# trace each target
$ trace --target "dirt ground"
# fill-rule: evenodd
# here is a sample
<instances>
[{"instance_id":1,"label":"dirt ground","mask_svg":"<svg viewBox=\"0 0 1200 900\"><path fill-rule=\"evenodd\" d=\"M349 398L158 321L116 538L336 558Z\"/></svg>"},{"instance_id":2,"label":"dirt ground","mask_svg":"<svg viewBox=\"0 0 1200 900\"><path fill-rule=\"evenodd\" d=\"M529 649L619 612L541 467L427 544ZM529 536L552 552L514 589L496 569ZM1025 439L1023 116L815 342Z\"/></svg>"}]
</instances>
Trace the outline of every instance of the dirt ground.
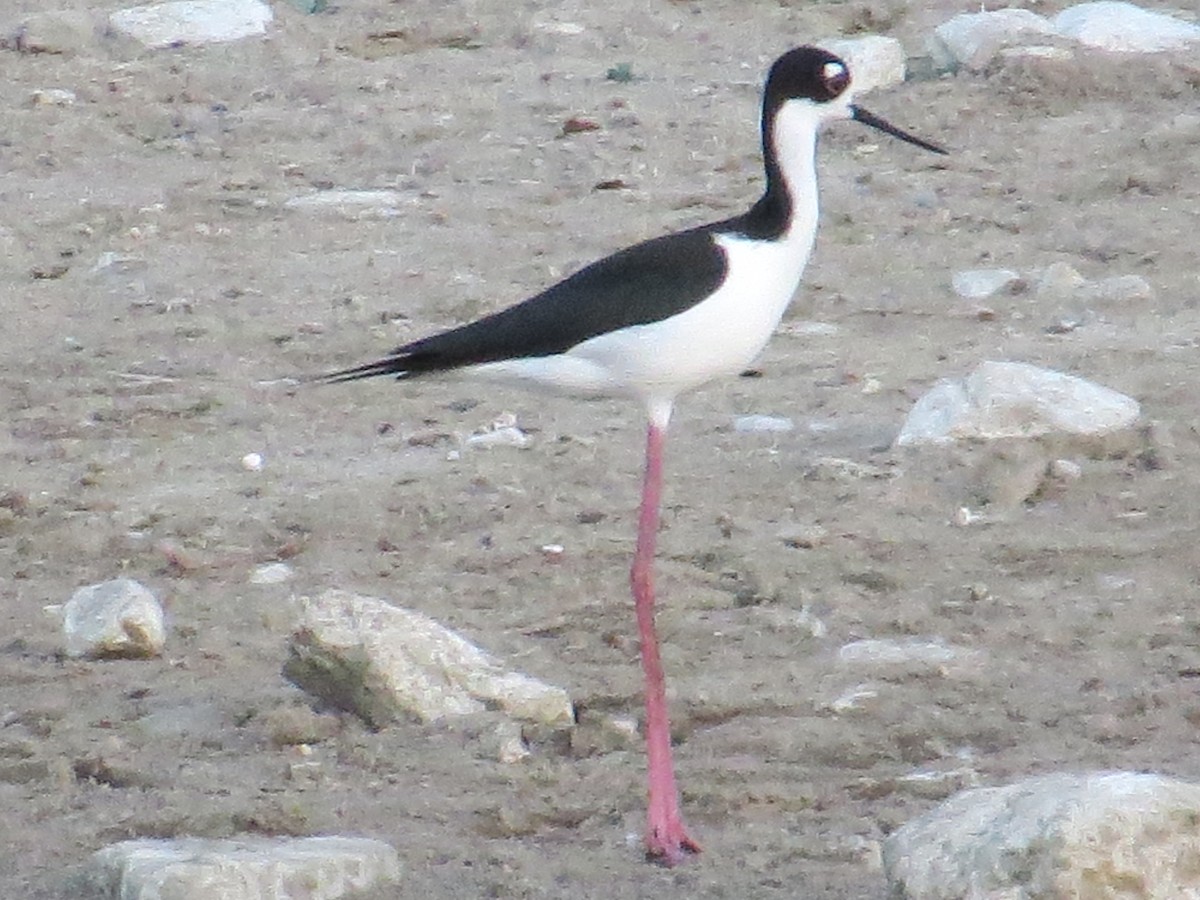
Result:
<instances>
[{"instance_id":1,"label":"dirt ground","mask_svg":"<svg viewBox=\"0 0 1200 900\"><path fill-rule=\"evenodd\" d=\"M568 689L585 715L639 716L640 678L627 580L642 450L641 412L624 402L573 402L457 382L298 388L288 378L368 360L402 341L509 304L620 245L736 212L758 197L757 93L768 63L789 46L866 29L896 36L916 55L933 25L977 2L875 2L392 2L373 0L307 16L281 2L268 40L151 53L101 35L67 56L0 51L0 303L5 331L0 370L0 897L62 898L92 850L131 836L356 833L396 845L407 875L392 897L882 897L878 841L958 788L1059 770L1136 769L1200 779L1198 415L1198 60L1086 55L1073 63L1007 63L987 72L918 80L866 100L868 108L954 151L944 160L845 122L821 142L823 224L802 290L755 377L714 384L681 402L672 431L659 568L661 615L685 815L706 853L673 872L640 861L644 765L640 747L544 741L524 764L497 763L485 720L455 727L401 724L373 733L349 717L305 715L306 698L280 675L299 596L339 586L422 610L524 670ZM889 446L913 400L940 377L963 374L985 359L1018 359L1081 375L1139 398L1151 428L1140 449L1103 459L1075 452L1083 477L1018 503L980 506L979 471L1005 462L978 448L945 455L900 452ZM68 662L53 608L81 585L123 575L150 585L170 611L167 655L154 661ZM1059 309L1027 291L993 299L986 315L950 291L953 271L995 265L1032 273L1060 261L1093 279L1136 273L1153 285L1154 299ZM836 650L853 639L936 638L963 649L963 665L881 671L839 663ZM403 201L388 218L287 210L287 199L325 188L395 188ZM464 449L461 439L510 412L532 437L530 448ZM731 419L752 412L792 417L790 434L736 434ZM255 566L284 558L295 572L289 584L252 585ZM73 105L28 102L34 90L72 89ZM875 696L838 712L830 704L865 685ZM43 3L8 2L5 29ZM988 516L969 528L951 524L962 504ZM594 119L599 130L562 135L570 117ZM102 17L118 3L63 4ZM263 454L262 472L242 468L248 452ZM605 78L626 63L633 81Z\"/></svg>"}]
</instances>

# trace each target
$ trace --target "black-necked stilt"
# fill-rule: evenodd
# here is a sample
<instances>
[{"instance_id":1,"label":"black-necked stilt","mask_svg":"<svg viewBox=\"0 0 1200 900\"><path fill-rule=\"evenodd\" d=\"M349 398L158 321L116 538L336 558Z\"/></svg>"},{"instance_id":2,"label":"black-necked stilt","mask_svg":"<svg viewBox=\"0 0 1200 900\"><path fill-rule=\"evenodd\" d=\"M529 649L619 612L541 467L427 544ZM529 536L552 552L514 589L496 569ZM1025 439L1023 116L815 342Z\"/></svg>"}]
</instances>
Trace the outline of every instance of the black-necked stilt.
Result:
<instances>
[{"instance_id":1,"label":"black-necked stilt","mask_svg":"<svg viewBox=\"0 0 1200 900\"><path fill-rule=\"evenodd\" d=\"M541 386L573 393L621 395L641 400L648 414L646 462L631 580L639 631L644 674L649 793L646 854L671 866L699 848L682 823L671 752L664 679L654 621L653 563L659 518L665 433L677 395L719 376L738 374L761 352L794 294L813 244L819 214L815 154L819 129L827 120L851 118L938 154L946 151L894 127L852 103L848 65L836 56L815 47L799 47L775 60L767 80L760 121L767 190L747 212L737 217L649 240L597 261L522 303L471 323L403 345L381 360L322 376L329 383L387 375L403 378L454 371L473 377Z\"/></svg>"}]
</instances>

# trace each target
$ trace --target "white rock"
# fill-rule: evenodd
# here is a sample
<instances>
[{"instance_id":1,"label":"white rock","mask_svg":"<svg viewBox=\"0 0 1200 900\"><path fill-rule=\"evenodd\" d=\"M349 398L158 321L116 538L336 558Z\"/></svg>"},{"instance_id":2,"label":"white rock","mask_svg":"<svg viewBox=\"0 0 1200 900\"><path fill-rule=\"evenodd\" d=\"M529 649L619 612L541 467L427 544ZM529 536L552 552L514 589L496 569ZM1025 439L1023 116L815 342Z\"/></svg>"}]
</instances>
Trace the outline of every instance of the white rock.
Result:
<instances>
[{"instance_id":1,"label":"white rock","mask_svg":"<svg viewBox=\"0 0 1200 900\"><path fill-rule=\"evenodd\" d=\"M264 460L262 455L256 452L252 452L244 455L241 460L241 464L244 469L248 471L255 472L261 471L264 465Z\"/></svg>"},{"instance_id":2,"label":"white rock","mask_svg":"<svg viewBox=\"0 0 1200 900\"><path fill-rule=\"evenodd\" d=\"M336 214L352 220L379 218L392 218L400 215L400 207L406 203L405 194L389 189L365 190L331 189L298 196L285 201L284 208L295 211L322 214Z\"/></svg>"},{"instance_id":3,"label":"white rock","mask_svg":"<svg viewBox=\"0 0 1200 900\"><path fill-rule=\"evenodd\" d=\"M1116 52L1155 52L1182 49L1194 42L1200 41L1200 27L1167 15L1143 9L1131 3L1103 0L1099 2L1083 3L1064 10L1054 17L1053 26L1061 34L1089 46Z\"/></svg>"},{"instance_id":4,"label":"white rock","mask_svg":"<svg viewBox=\"0 0 1200 900\"><path fill-rule=\"evenodd\" d=\"M846 691L831 701L821 704L821 708L836 715L841 715L862 710L872 702L878 699L880 692L877 686L869 684L860 684Z\"/></svg>"},{"instance_id":5,"label":"white rock","mask_svg":"<svg viewBox=\"0 0 1200 900\"><path fill-rule=\"evenodd\" d=\"M371 890L400 880L402 870L395 850L385 842L364 838L330 836L298 838L249 837L234 839L181 838L170 840L147 839L123 841L94 853L84 878L93 892L118 900L165 900L169 898L220 898L224 900L288 900L301 897L334 900L351 893Z\"/></svg>"},{"instance_id":6,"label":"white rock","mask_svg":"<svg viewBox=\"0 0 1200 900\"><path fill-rule=\"evenodd\" d=\"M1097 303L1119 304L1148 301L1154 299L1155 293L1150 284L1143 277L1136 275L1116 276L1085 284L1076 291L1076 297L1084 302Z\"/></svg>"},{"instance_id":7,"label":"white rock","mask_svg":"<svg viewBox=\"0 0 1200 900\"><path fill-rule=\"evenodd\" d=\"M428 617L373 598L333 589L314 599L304 598L302 616L293 634L285 673L294 683L335 706L351 710L376 727L407 714L428 721L478 712L496 706L513 717L556 727L569 727L573 722L573 708L566 692L518 672L507 671L488 653Z\"/></svg>"},{"instance_id":8,"label":"white rock","mask_svg":"<svg viewBox=\"0 0 1200 900\"><path fill-rule=\"evenodd\" d=\"M1056 459L1051 462L1049 469L1050 476L1064 481L1072 481L1080 479L1083 473L1082 467L1077 463L1071 460L1063 459Z\"/></svg>"},{"instance_id":9,"label":"white rock","mask_svg":"<svg viewBox=\"0 0 1200 900\"><path fill-rule=\"evenodd\" d=\"M73 105L77 99L75 92L68 89L51 88L47 89L40 89L32 91L29 98L30 105L37 106L56 106L63 107Z\"/></svg>"},{"instance_id":10,"label":"white rock","mask_svg":"<svg viewBox=\"0 0 1200 900\"><path fill-rule=\"evenodd\" d=\"M906 55L900 41L894 38L877 35L869 35L858 38L827 40L821 45L847 62L850 68L855 93L863 93L871 90L893 86L904 82L906 75Z\"/></svg>"},{"instance_id":11,"label":"white rock","mask_svg":"<svg viewBox=\"0 0 1200 900\"><path fill-rule=\"evenodd\" d=\"M733 424L734 430L739 433L785 433L794 430L794 423L790 418L758 414L735 417Z\"/></svg>"},{"instance_id":12,"label":"white rock","mask_svg":"<svg viewBox=\"0 0 1200 900\"><path fill-rule=\"evenodd\" d=\"M494 428L468 436L465 442L467 446L478 449L489 449L497 447L513 447L521 449L529 447L531 443L529 436L519 428L514 425L507 425Z\"/></svg>"},{"instance_id":13,"label":"white rock","mask_svg":"<svg viewBox=\"0 0 1200 900\"><path fill-rule=\"evenodd\" d=\"M1026 364L1011 362L984 362L966 379L941 381L917 401L910 412L895 443L902 446L975 439L980 440L1037 436L1055 433L1082 436L1102 436L1131 427L1140 415L1139 403L1128 396L1080 378Z\"/></svg>"},{"instance_id":14,"label":"white rock","mask_svg":"<svg viewBox=\"0 0 1200 900\"><path fill-rule=\"evenodd\" d=\"M904 667L925 670L937 670L948 666L979 661L979 652L968 648L949 645L940 639L908 638L904 639L867 639L855 641L842 646L838 652L838 661L843 664L861 667Z\"/></svg>"},{"instance_id":15,"label":"white rock","mask_svg":"<svg viewBox=\"0 0 1200 900\"><path fill-rule=\"evenodd\" d=\"M261 0L174 0L170 2L129 8L112 13L110 23L114 31L124 34L150 47L161 48L182 44L193 45L231 41L264 34L273 17L270 6Z\"/></svg>"},{"instance_id":16,"label":"white rock","mask_svg":"<svg viewBox=\"0 0 1200 900\"><path fill-rule=\"evenodd\" d=\"M952 276L952 286L956 294L965 299L980 300L990 297L1005 289L1009 289L1020 281L1020 276L1015 271L1004 269L961 270Z\"/></svg>"},{"instance_id":17,"label":"white rock","mask_svg":"<svg viewBox=\"0 0 1200 900\"><path fill-rule=\"evenodd\" d=\"M908 900L1032 900L1036 898L1131 897L1173 899L1197 897L1196 873L1200 864L1200 834L1193 824L1200 818L1200 786L1151 774L1122 772L1085 774L1060 774L1031 778L1005 787L970 790L955 796L893 833L883 844L883 862L890 889L888 896Z\"/></svg>"},{"instance_id":18,"label":"white rock","mask_svg":"<svg viewBox=\"0 0 1200 900\"><path fill-rule=\"evenodd\" d=\"M942 65L955 64L976 70L984 68L1002 48L1031 42L1055 34L1053 24L1044 17L1025 9L1009 8L994 11L957 15L935 29L931 50L936 61Z\"/></svg>"},{"instance_id":19,"label":"white rock","mask_svg":"<svg viewBox=\"0 0 1200 900\"><path fill-rule=\"evenodd\" d=\"M257 566L251 574L249 583L263 585L281 584L293 579L294 571L291 566L283 562L274 562Z\"/></svg>"},{"instance_id":20,"label":"white rock","mask_svg":"<svg viewBox=\"0 0 1200 900\"><path fill-rule=\"evenodd\" d=\"M109 657L146 658L159 655L165 643L165 631L162 608L152 593L135 580L123 578L79 588L65 605L63 623L68 657L105 658Z\"/></svg>"}]
</instances>

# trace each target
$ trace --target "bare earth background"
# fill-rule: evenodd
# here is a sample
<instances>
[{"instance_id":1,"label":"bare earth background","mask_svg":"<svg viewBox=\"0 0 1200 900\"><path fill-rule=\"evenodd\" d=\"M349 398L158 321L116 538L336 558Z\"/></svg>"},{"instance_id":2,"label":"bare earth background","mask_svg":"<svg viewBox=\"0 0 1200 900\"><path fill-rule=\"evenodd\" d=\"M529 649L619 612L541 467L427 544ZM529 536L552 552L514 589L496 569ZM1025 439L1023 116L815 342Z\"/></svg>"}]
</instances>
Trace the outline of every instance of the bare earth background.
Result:
<instances>
[{"instance_id":1,"label":"bare earth background","mask_svg":"<svg viewBox=\"0 0 1200 900\"><path fill-rule=\"evenodd\" d=\"M1129 767L1200 779L1197 438L1200 143L1172 119L1197 110L1197 62L1089 55L1070 65L1009 64L984 75L912 82L864 105L955 151L944 161L846 122L822 140L823 223L815 254L789 319L760 362L763 377L715 384L681 403L672 435L660 570L661 614L686 815L705 855L672 872L639 861L644 794L641 746L587 754L549 742L522 765L496 763L484 722L452 727L401 724L374 734L349 717L304 718L305 698L279 674L299 596L341 586L422 610L605 715L640 715L640 680L627 582L643 437L640 410L619 402L577 403L454 383L296 389L280 379L367 360L402 341L514 302L596 257L636 240L740 211L758 194L757 93L768 62L790 46L865 29L897 36L916 54L932 27L977 2L872 2L349 2L326 14L303 15L282 2L268 40L151 53L100 35L69 57L0 52L0 416L0 771L0 897L60 898L92 850L131 836L357 833L389 840L405 860L404 897L881 897L877 841L958 788L1050 771ZM949 524L956 506L972 503L973 453L934 463L887 448L913 400L933 382L989 359L1018 359L1085 376L1137 397L1154 427L1147 450L1082 463L1082 479L964 529ZM165 658L146 662L64 662L55 605L79 586L124 574L142 580L165 600L172 625ZM1001 265L1027 273L1061 260L1091 278L1138 273L1155 287L1154 300L1084 310L1047 308L1027 293L996 299L983 317L948 288L954 270ZM858 638L934 637L975 651L966 664L941 671L863 672L837 663L836 648ZM359 220L285 210L288 198L329 187L399 189L399 216ZM507 411L533 436L531 449L450 450ZM733 415L789 415L799 427L783 436L734 434ZM295 567L290 585L251 585L251 570L278 558ZM879 696L839 716L827 704L866 682ZM897 477L854 478L816 461L832 455ZM28 105L33 90L71 88L73 106ZM594 118L601 130L562 137L571 116ZM819 535L808 550L786 545L781 529ZM815 638L796 614L807 607L828 629ZM636 81L606 81L606 69L629 62ZM315 778L287 778L297 761L317 762ZM13 24L43 3L8 2ZM71 4L102 19L117 3ZM803 334L806 320L837 326L833 334ZM264 454L263 472L242 469L248 451Z\"/></svg>"}]
</instances>

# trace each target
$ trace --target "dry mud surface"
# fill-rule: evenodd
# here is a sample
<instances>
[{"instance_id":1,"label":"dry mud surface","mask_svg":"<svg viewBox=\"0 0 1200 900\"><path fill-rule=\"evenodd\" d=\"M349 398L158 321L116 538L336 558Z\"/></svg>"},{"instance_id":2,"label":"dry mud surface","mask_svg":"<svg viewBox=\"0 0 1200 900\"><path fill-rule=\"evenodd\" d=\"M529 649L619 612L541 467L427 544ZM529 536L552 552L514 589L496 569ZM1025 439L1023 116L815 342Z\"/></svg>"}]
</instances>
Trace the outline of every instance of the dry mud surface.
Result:
<instances>
[{"instance_id":1,"label":"dry mud surface","mask_svg":"<svg viewBox=\"0 0 1200 900\"><path fill-rule=\"evenodd\" d=\"M1089 55L1072 64L1026 63L911 83L867 100L870 109L955 150L945 161L845 122L822 140L823 225L803 288L755 377L715 384L684 399L673 427L658 571L684 810L706 853L674 872L643 865L636 846L645 804L641 747L571 749L549 740L524 764L498 764L485 721L458 727L401 724L373 733L346 716L304 718L305 698L280 675L298 597L336 586L390 599L438 618L524 670L568 689L586 713L638 716L640 681L627 580L643 441L640 411L622 402L581 403L459 383L373 384L298 390L284 379L366 360L405 340L500 307L631 241L738 212L758 196L757 91L767 64L788 46L866 28L900 37L916 53L933 25L978 3L503 3L351 3L310 17L281 2L268 40L148 53L109 36L87 36L69 56L0 51L0 312L0 493L0 896L58 899L92 850L130 836L359 833L397 846L407 871L402 897L881 897L876 841L960 787L1061 770L1136 769L1200 778L1198 550L1199 139L1174 117L1197 112L1197 61ZM1019 359L1084 376L1139 398L1153 430L1140 450L1080 461L1082 478L1022 501L983 508L987 522L954 528L954 509L974 503L987 449L933 458L888 447L912 401L933 382L989 359ZM166 657L148 662L67 662L54 606L81 584L135 576L165 600L171 621ZM1027 272L1065 261L1090 278L1139 274L1155 288L1154 299L1073 309L1006 294L984 315L949 290L954 270L998 265ZM836 649L853 639L920 637L963 648L959 665L877 671L839 663ZM287 210L288 198L325 188L395 188L402 201L386 219ZM529 449L451 450L508 411L533 438ZM791 434L738 435L731 418L754 412L792 417ZM286 585L250 584L255 566L285 558L296 574ZM71 106L26 102L47 87L74 90ZM829 704L866 684L876 695L839 714ZM563 137L563 122L582 115L601 128ZM875 478L819 462L827 456L875 468ZM3 11L14 21L44 5L18 0ZM632 64L632 83L604 79L620 63ZM266 459L261 473L240 465L252 450ZM102 20L112 3L78 10Z\"/></svg>"}]
</instances>

